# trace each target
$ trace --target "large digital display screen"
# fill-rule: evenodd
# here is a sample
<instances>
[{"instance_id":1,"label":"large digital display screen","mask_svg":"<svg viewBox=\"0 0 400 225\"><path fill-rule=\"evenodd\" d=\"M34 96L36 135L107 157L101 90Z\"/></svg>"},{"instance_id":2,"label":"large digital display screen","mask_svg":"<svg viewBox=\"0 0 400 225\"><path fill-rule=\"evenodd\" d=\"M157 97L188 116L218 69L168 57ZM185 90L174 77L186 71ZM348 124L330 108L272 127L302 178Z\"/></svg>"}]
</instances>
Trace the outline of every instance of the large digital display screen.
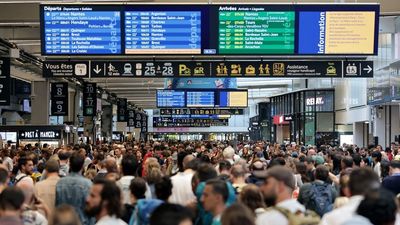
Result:
<instances>
[{"instance_id":1,"label":"large digital display screen","mask_svg":"<svg viewBox=\"0 0 400 225\"><path fill-rule=\"evenodd\" d=\"M185 92L183 91L163 90L157 90L157 107L185 107Z\"/></svg>"},{"instance_id":2,"label":"large digital display screen","mask_svg":"<svg viewBox=\"0 0 400 225\"><path fill-rule=\"evenodd\" d=\"M378 46L379 16L379 4L194 4L135 4L95 5L49 4L41 6L41 33L42 55L227 55L376 55Z\"/></svg>"},{"instance_id":3,"label":"large digital display screen","mask_svg":"<svg viewBox=\"0 0 400 225\"><path fill-rule=\"evenodd\" d=\"M188 91L187 93L186 91L187 97L187 102L186 106L189 107L214 107L215 103L215 99L214 92L208 91Z\"/></svg>"},{"instance_id":4,"label":"large digital display screen","mask_svg":"<svg viewBox=\"0 0 400 225\"><path fill-rule=\"evenodd\" d=\"M121 54L121 14L120 10L114 10L109 6L77 6L64 5L60 6L44 6L42 9L42 53L48 55L89 55L93 54L106 55Z\"/></svg>"},{"instance_id":5,"label":"large digital display screen","mask_svg":"<svg viewBox=\"0 0 400 225\"><path fill-rule=\"evenodd\" d=\"M374 11L301 11L299 14L299 39L298 37L299 54L374 54L375 38L375 17L376 15Z\"/></svg>"},{"instance_id":6,"label":"large digital display screen","mask_svg":"<svg viewBox=\"0 0 400 225\"><path fill-rule=\"evenodd\" d=\"M220 7L219 14L219 54L293 54L295 47L295 11L264 11L265 7L247 7L240 10L241 7Z\"/></svg>"},{"instance_id":7,"label":"large digital display screen","mask_svg":"<svg viewBox=\"0 0 400 225\"><path fill-rule=\"evenodd\" d=\"M201 11L130 11L125 13L125 54L201 54Z\"/></svg>"},{"instance_id":8,"label":"large digital display screen","mask_svg":"<svg viewBox=\"0 0 400 225\"><path fill-rule=\"evenodd\" d=\"M222 91L220 92L219 93L219 107L247 107L248 105L248 92L246 91Z\"/></svg>"}]
</instances>

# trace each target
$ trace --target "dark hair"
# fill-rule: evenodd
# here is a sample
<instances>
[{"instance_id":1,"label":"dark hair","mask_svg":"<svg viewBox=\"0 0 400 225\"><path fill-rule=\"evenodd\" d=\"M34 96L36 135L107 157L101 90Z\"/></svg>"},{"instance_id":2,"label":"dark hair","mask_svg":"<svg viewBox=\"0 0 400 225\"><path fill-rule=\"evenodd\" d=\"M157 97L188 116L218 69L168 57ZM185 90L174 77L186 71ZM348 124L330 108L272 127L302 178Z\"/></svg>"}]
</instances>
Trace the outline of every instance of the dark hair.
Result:
<instances>
[{"instance_id":1,"label":"dark hair","mask_svg":"<svg viewBox=\"0 0 400 225\"><path fill-rule=\"evenodd\" d=\"M229 191L226 182L219 179L213 179L206 182L206 185L210 185L211 186L214 193L217 194L221 195L223 197L223 201L225 202L227 201L229 196Z\"/></svg>"},{"instance_id":2,"label":"dark hair","mask_svg":"<svg viewBox=\"0 0 400 225\"><path fill-rule=\"evenodd\" d=\"M123 175L130 175L134 176L136 173L138 166L137 161L135 156L131 155L124 156L121 162L121 166Z\"/></svg>"},{"instance_id":3,"label":"dark hair","mask_svg":"<svg viewBox=\"0 0 400 225\"><path fill-rule=\"evenodd\" d=\"M219 170L220 172L224 170L230 170L232 166L230 162L226 160L223 160L219 162Z\"/></svg>"},{"instance_id":4,"label":"dark hair","mask_svg":"<svg viewBox=\"0 0 400 225\"><path fill-rule=\"evenodd\" d=\"M70 171L72 172L76 172L76 173L80 172L84 164L85 158L78 153L79 152L74 152L71 156L69 161L70 165Z\"/></svg>"},{"instance_id":5,"label":"dark hair","mask_svg":"<svg viewBox=\"0 0 400 225\"><path fill-rule=\"evenodd\" d=\"M327 182L329 177L329 171L327 167L323 165L318 165L315 170L315 179L321 180L322 181Z\"/></svg>"},{"instance_id":6,"label":"dark hair","mask_svg":"<svg viewBox=\"0 0 400 225\"><path fill-rule=\"evenodd\" d=\"M353 154L352 159L353 157L354 164L359 167L360 167L360 164L362 159L360 154L356 153L357 154Z\"/></svg>"},{"instance_id":7,"label":"dark hair","mask_svg":"<svg viewBox=\"0 0 400 225\"><path fill-rule=\"evenodd\" d=\"M245 186L240 193L239 198L241 203L245 205L250 208L253 212L258 208L265 208L265 205L263 195L259 187L253 184L249 184Z\"/></svg>"},{"instance_id":8,"label":"dark hair","mask_svg":"<svg viewBox=\"0 0 400 225\"><path fill-rule=\"evenodd\" d=\"M392 160L390 163L390 167L398 169L400 169L400 161L398 160Z\"/></svg>"},{"instance_id":9,"label":"dark hair","mask_svg":"<svg viewBox=\"0 0 400 225\"><path fill-rule=\"evenodd\" d=\"M377 191L370 192L366 194L364 199L361 202L357 210L358 214L365 217L370 220L371 223L375 225L381 225L388 224L392 223L396 221L396 217L397 207L395 200L395 196L390 192L382 188Z\"/></svg>"},{"instance_id":10,"label":"dark hair","mask_svg":"<svg viewBox=\"0 0 400 225\"><path fill-rule=\"evenodd\" d=\"M351 173L349 179L349 188L352 196L357 195L363 195L372 189L373 189L377 186L379 186L379 178L377 174L370 168L357 168L359 169L354 169Z\"/></svg>"},{"instance_id":11,"label":"dark hair","mask_svg":"<svg viewBox=\"0 0 400 225\"><path fill-rule=\"evenodd\" d=\"M311 182L310 178L307 174L307 168L305 164L301 162L298 162L294 165L296 165L296 170L298 174L300 174L302 182L305 183Z\"/></svg>"},{"instance_id":12,"label":"dark hair","mask_svg":"<svg viewBox=\"0 0 400 225\"><path fill-rule=\"evenodd\" d=\"M381 177L382 179L388 176L389 176L390 164L390 162L386 160L382 160L381 163Z\"/></svg>"},{"instance_id":13,"label":"dark hair","mask_svg":"<svg viewBox=\"0 0 400 225\"><path fill-rule=\"evenodd\" d=\"M248 207L244 205L235 203L226 209L223 213L221 217L221 225L254 225L255 223L255 217Z\"/></svg>"},{"instance_id":14,"label":"dark hair","mask_svg":"<svg viewBox=\"0 0 400 225\"><path fill-rule=\"evenodd\" d=\"M33 163L33 160L32 159L27 157L28 156L23 156L19 158L18 161L18 170L21 170L23 164L24 166L29 162L27 161L32 161Z\"/></svg>"},{"instance_id":15,"label":"dark hair","mask_svg":"<svg viewBox=\"0 0 400 225\"><path fill-rule=\"evenodd\" d=\"M46 171L50 173L58 173L60 168L59 163L57 160L50 160L46 162L45 167Z\"/></svg>"},{"instance_id":16,"label":"dark hair","mask_svg":"<svg viewBox=\"0 0 400 225\"><path fill-rule=\"evenodd\" d=\"M137 177L133 179L132 179L129 187L131 194L137 199L144 199L145 197L145 193L147 188L146 186L146 182L143 178Z\"/></svg>"},{"instance_id":17,"label":"dark hair","mask_svg":"<svg viewBox=\"0 0 400 225\"><path fill-rule=\"evenodd\" d=\"M9 176L9 172L6 168L0 167L0 184L4 184L2 185L6 184L7 180Z\"/></svg>"},{"instance_id":18,"label":"dark hair","mask_svg":"<svg viewBox=\"0 0 400 225\"><path fill-rule=\"evenodd\" d=\"M341 161L342 157L339 153L335 153L337 154L334 154L332 160L333 164L333 168L332 170L335 175L338 175L340 173L341 169Z\"/></svg>"},{"instance_id":19,"label":"dark hair","mask_svg":"<svg viewBox=\"0 0 400 225\"><path fill-rule=\"evenodd\" d=\"M382 154L378 151L373 151L371 155L372 158L377 158L377 161L380 162L382 158Z\"/></svg>"},{"instance_id":20,"label":"dark hair","mask_svg":"<svg viewBox=\"0 0 400 225\"><path fill-rule=\"evenodd\" d=\"M104 179L95 179L93 183L93 185L102 185L103 187L100 194L102 201L107 201L106 207L108 212L108 215L113 215L119 218L122 214L121 191L119 187L114 182Z\"/></svg>"},{"instance_id":21,"label":"dark hair","mask_svg":"<svg viewBox=\"0 0 400 225\"><path fill-rule=\"evenodd\" d=\"M199 182L204 182L206 181L218 177L217 172L214 167L208 164L201 164L196 172L197 177L199 180Z\"/></svg>"},{"instance_id":22,"label":"dark hair","mask_svg":"<svg viewBox=\"0 0 400 225\"><path fill-rule=\"evenodd\" d=\"M186 153L188 152L182 151L178 153L177 156L177 164L180 172L183 172L184 170L183 164L184 158L188 155L190 154Z\"/></svg>"},{"instance_id":23,"label":"dark hair","mask_svg":"<svg viewBox=\"0 0 400 225\"><path fill-rule=\"evenodd\" d=\"M70 158L71 154L67 151L65 150L61 150L58 152L58 156L60 160L68 160L66 159Z\"/></svg>"},{"instance_id":24,"label":"dark hair","mask_svg":"<svg viewBox=\"0 0 400 225\"><path fill-rule=\"evenodd\" d=\"M271 168L275 166L284 166L286 163L287 162L283 159L285 158L279 157L275 158L273 158L270 162L268 166L268 168Z\"/></svg>"},{"instance_id":25,"label":"dark hair","mask_svg":"<svg viewBox=\"0 0 400 225\"><path fill-rule=\"evenodd\" d=\"M341 162L344 164L345 168L341 168L343 169L353 167L353 158L349 156L344 156L346 157L342 158Z\"/></svg>"},{"instance_id":26,"label":"dark hair","mask_svg":"<svg viewBox=\"0 0 400 225\"><path fill-rule=\"evenodd\" d=\"M168 201L168 199L171 195L173 186L171 180L168 176L165 176L161 178L161 180L155 183L155 193L158 199L165 201Z\"/></svg>"},{"instance_id":27,"label":"dark hair","mask_svg":"<svg viewBox=\"0 0 400 225\"><path fill-rule=\"evenodd\" d=\"M174 204L164 203L155 209L152 214L150 218L150 225L178 225L182 222L186 220L192 220L193 218L192 212L188 209L180 205L176 204Z\"/></svg>"},{"instance_id":28,"label":"dark hair","mask_svg":"<svg viewBox=\"0 0 400 225\"><path fill-rule=\"evenodd\" d=\"M0 195L0 209L5 210L14 210L12 211L20 210L24 202L25 198L24 194L20 188L16 187L6 187Z\"/></svg>"}]
</instances>

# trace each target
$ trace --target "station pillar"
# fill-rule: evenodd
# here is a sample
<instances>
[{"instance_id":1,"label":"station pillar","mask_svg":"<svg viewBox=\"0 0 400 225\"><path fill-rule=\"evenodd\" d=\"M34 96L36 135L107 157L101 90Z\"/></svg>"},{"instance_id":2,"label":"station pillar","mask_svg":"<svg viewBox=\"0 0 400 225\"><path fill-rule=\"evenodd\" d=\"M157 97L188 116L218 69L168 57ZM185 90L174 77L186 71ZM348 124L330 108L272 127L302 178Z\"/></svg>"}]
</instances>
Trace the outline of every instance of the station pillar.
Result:
<instances>
[{"instance_id":1,"label":"station pillar","mask_svg":"<svg viewBox=\"0 0 400 225\"><path fill-rule=\"evenodd\" d=\"M49 123L50 100L50 85L48 81L33 81L32 83L31 106L31 124L36 125L48 125Z\"/></svg>"}]
</instances>

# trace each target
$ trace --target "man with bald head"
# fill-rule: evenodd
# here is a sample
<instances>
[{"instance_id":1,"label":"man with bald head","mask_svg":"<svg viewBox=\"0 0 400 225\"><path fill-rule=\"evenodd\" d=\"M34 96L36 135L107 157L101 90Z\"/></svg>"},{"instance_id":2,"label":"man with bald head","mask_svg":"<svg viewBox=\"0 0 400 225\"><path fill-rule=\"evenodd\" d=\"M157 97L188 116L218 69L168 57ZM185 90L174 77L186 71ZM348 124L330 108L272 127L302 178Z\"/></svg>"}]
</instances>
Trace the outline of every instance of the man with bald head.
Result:
<instances>
[{"instance_id":1,"label":"man with bald head","mask_svg":"<svg viewBox=\"0 0 400 225\"><path fill-rule=\"evenodd\" d=\"M178 164L179 172L175 175L171 177L171 181L173 186L172 190L172 194L169 199L170 203L175 203L185 205L195 199L195 195L193 194L192 189L191 183L194 172L190 164L194 160L194 156L188 153L183 151L178 153Z\"/></svg>"}]
</instances>

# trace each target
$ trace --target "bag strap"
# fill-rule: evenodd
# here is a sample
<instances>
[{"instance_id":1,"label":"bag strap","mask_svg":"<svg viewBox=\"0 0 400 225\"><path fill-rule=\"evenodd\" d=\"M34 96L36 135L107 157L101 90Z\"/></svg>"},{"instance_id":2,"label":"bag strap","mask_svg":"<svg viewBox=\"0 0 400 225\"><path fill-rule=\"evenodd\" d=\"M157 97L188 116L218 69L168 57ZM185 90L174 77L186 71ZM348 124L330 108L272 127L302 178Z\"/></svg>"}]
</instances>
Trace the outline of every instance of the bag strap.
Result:
<instances>
[{"instance_id":1,"label":"bag strap","mask_svg":"<svg viewBox=\"0 0 400 225\"><path fill-rule=\"evenodd\" d=\"M15 181L14 185L21 181L23 179L29 176L27 175L25 175L19 178L19 179Z\"/></svg>"}]
</instances>

